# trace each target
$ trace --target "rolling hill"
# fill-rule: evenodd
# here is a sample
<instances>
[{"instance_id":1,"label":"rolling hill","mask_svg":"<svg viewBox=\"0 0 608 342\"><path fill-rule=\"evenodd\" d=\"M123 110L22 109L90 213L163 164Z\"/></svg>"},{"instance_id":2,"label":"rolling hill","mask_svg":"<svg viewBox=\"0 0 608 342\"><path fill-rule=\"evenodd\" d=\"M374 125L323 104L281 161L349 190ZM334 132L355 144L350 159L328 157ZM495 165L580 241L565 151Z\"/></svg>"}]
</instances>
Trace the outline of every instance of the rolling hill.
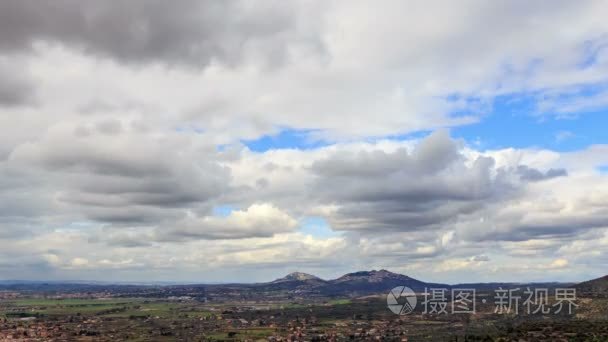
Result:
<instances>
[{"instance_id":1,"label":"rolling hill","mask_svg":"<svg viewBox=\"0 0 608 342\"><path fill-rule=\"evenodd\" d=\"M579 294L588 296L592 296L596 297L599 296L604 297L608 297L608 274L606 276L584 282L580 283L575 286Z\"/></svg>"}]
</instances>

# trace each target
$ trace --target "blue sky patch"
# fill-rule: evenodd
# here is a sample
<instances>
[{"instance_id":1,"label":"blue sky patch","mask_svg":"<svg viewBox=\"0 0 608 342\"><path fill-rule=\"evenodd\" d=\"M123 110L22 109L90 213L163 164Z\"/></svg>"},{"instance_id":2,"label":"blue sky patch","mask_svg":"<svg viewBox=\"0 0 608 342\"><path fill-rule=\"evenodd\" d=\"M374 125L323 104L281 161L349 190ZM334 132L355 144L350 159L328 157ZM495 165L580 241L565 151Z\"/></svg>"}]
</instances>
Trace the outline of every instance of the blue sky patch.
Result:
<instances>
[{"instance_id":1,"label":"blue sky patch","mask_svg":"<svg viewBox=\"0 0 608 342\"><path fill-rule=\"evenodd\" d=\"M305 217L301 222L301 226L300 230L302 233L311 235L317 238L328 238L337 236L341 235L339 232L333 231L325 219L321 217Z\"/></svg>"},{"instance_id":2,"label":"blue sky patch","mask_svg":"<svg viewBox=\"0 0 608 342\"><path fill-rule=\"evenodd\" d=\"M569 117L557 116L552 113L536 114L536 101L531 97L502 96L495 100L491 113L484 115L479 122L454 128L452 132L453 137L461 138L481 149L522 148L544 148L559 151L570 151L583 149L592 144L608 143L608 135L605 130L608 126L608 118L606 110L599 110L581 113Z\"/></svg>"},{"instance_id":3,"label":"blue sky patch","mask_svg":"<svg viewBox=\"0 0 608 342\"><path fill-rule=\"evenodd\" d=\"M313 130L298 130L286 128L275 134L269 135L265 135L257 139L251 140L242 140L242 143L247 146L251 150L257 152L262 152L274 149L286 149L290 148L307 149L312 149L329 145L329 143L316 139L311 139L311 134L317 131Z\"/></svg>"},{"instance_id":4,"label":"blue sky patch","mask_svg":"<svg viewBox=\"0 0 608 342\"><path fill-rule=\"evenodd\" d=\"M234 206L230 205L221 205L213 208L213 215L215 216L226 217L230 215L234 210L237 210Z\"/></svg>"}]
</instances>

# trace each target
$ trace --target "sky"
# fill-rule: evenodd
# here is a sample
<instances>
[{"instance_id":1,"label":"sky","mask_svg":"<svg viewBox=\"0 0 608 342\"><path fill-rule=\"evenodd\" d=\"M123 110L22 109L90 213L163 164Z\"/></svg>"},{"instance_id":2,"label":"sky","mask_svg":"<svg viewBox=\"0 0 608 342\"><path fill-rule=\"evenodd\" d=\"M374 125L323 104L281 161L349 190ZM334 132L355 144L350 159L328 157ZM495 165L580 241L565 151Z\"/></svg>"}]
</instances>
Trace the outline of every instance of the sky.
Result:
<instances>
[{"instance_id":1,"label":"sky","mask_svg":"<svg viewBox=\"0 0 608 342\"><path fill-rule=\"evenodd\" d=\"M427 281L450 283L498 281L581 281L605 275L608 256L608 26L606 1L297 1L75 1L4 0L0 2L0 280L98 280L118 282L265 282L297 270L329 279L358 270L386 269Z\"/></svg>"}]
</instances>

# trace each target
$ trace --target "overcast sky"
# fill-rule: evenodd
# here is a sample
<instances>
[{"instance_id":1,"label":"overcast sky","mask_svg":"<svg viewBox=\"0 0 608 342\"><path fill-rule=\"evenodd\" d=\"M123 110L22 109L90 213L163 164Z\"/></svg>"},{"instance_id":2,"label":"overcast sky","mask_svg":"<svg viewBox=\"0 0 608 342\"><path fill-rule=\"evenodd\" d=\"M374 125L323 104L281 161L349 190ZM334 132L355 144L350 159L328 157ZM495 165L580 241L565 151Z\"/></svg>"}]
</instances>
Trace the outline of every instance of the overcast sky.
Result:
<instances>
[{"instance_id":1,"label":"overcast sky","mask_svg":"<svg viewBox=\"0 0 608 342\"><path fill-rule=\"evenodd\" d=\"M225 281L267 281L296 270L331 278L353 271L384 268L423 280L453 283L479 281L579 281L606 275L608 258L608 5L605 1L220 1L154 1L0 0L0 279L212 282Z\"/></svg>"}]
</instances>

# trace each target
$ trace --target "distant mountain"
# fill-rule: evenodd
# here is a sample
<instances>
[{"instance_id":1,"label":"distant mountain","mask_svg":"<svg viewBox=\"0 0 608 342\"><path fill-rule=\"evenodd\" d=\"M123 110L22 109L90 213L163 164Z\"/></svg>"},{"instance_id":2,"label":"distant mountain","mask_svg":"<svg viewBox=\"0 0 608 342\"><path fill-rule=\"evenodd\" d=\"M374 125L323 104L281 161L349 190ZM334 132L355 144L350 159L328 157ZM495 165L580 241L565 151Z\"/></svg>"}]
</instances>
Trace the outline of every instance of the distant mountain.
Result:
<instances>
[{"instance_id":1,"label":"distant mountain","mask_svg":"<svg viewBox=\"0 0 608 342\"><path fill-rule=\"evenodd\" d=\"M320 294L320 289L327 285L326 281L316 276L300 272L294 272L283 277L270 282L260 283L254 284L253 287L257 290L264 292L285 291L292 293L313 293Z\"/></svg>"},{"instance_id":2,"label":"distant mountain","mask_svg":"<svg viewBox=\"0 0 608 342\"><path fill-rule=\"evenodd\" d=\"M402 280L408 282L412 281L419 282L414 279L407 276L395 273L383 269L378 271L374 270L370 271L363 271L351 273L346 274L332 281L332 283L337 284L346 284L361 283L365 284L376 283L382 283L387 281L398 280Z\"/></svg>"},{"instance_id":3,"label":"distant mountain","mask_svg":"<svg viewBox=\"0 0 608 342\"><path fill-rule=\"evenodd\" d=\"M302 281L306 282L307 281L322 282L324 283L325 281L313 275L301 272L293 272L282 278L277 279L271 282L273 283L288 282L298 281Z\"/></svg>"},{"instance_id":4,"label":"distant mountain","mask_svg":"<svg viewBox=\"0 0 608 342\"><path fill-rule=\"evenodd\" d=\"M580 294L594 296L604 296L602 297L608 296L608 274L606 276L577 284L575 287Z\"/></svg>"},{"instance_id":5,"label":"distant mountain","mask_svg":"<svg viewBox=\"0 0 608 342\"><path fill-rule=\"evenodd\" d=\"M449 288L449 285L442 284L428 283L400 274L394 273L383 269L378 271L377 270L356 272L347 274L334 280L329 281L328 292L334 294L361 294L382 293L387 292L398 286L405 286L417 291L424 291L425 288L436 287Z\"/></svg>"},{"instance_id":6,"label":"distant mountain","mask_svg":"<svg viewBox=\"0 0 608 342\"><path fill-rule=\"evenodd\" d=\"M253 284L251 288L260 292L268 293L278 291L290 293L296 295L346 296L357 296L373 294L386 293L395 287L400 286L406 286L411 288L415 291L422 291L428 287L444 287L448 289L449 285L440 284L426 283L410 277L385 270L373 270L350 273L333 280L325 280L310 274L299 272L291 273L283 277L270 282Z\"/></svg>"}]
</instances>

